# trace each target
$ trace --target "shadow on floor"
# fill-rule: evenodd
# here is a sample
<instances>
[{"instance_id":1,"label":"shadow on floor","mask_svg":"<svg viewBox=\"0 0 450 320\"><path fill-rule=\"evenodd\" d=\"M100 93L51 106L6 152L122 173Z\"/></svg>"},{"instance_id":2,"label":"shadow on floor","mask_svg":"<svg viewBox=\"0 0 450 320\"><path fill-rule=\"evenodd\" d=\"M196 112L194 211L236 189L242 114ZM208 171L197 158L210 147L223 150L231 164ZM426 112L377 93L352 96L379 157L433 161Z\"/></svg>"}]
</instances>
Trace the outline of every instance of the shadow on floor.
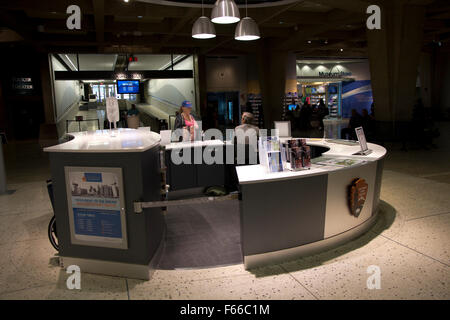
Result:
<instances>
[{"instance_id":1,"label":"shadow on floor","mask_svg":"<svg viewBox=\"0 0 450 320\"><path fill-rule=\"evenodd\" d=\"M243 263L240 240L240 226L239 201L226 201L220 203L201 205L194 205L179 207L171 207L166 217L167 231L164 249L157 269L169 270L178 269L190 269L216 267ZM313 268L322 264L327 260L331 260L362 247L369 243L385 230L390 228L396 217L396 210L386 202L380 200L380 211L374 225L363 235L345 244L314 255L309 255L303 258L298 259L303 269ZM274 268L272 272L270 268L259 268L250 270L256 277L269 275L280 268Z\"/></svg>"},{"instance_id":2,"label":"shadow on floor","mask_svg":"<svg viewBox=\"0 0 450 320\"><path fill-rule=\"evenodd\" d=\"M397 216L397 212L396 209L384 201L380 200L379 209L379 213L373 226L366 232L360 236L346 243L325 251L318 252L317 254L309 255L293 260L289 260L284 262L297 262L297 269L293 270L294 272L317 267L323 265L328 261L332 260L363 247L379 236L384 231L390 228ZM261 267L249 270L247 270L256 276L254 277L263 277L287 273L287 271L280 272L279 268L273 268L273 269Z\"/></svg>"}]
</instances>

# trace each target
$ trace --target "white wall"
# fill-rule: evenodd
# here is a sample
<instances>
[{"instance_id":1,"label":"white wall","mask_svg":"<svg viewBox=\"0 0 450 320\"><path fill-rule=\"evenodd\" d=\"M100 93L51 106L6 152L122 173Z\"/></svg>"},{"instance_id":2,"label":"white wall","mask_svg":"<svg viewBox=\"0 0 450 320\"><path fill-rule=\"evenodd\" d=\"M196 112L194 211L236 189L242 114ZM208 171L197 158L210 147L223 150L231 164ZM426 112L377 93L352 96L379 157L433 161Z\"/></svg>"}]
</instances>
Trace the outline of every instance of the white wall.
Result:
<instances>
[{"instance_id":1,"label":"white wall","mask_svg":"<svg viewBox=\"0 0 450 320\"><path fill-rule=\"evenodd\" d=\"M196 111L195 90L195 84L194 77L190 79L151 79L146 85L146 97L147 103L162 109L165 113L172 114L177 110L178 110L184 100L189 100L192 104L194 112ZM194 70L193 62L194 60L192 55L181 62L174 66L174 70Z\"/></svg>"},{"instance_id":2,"label":"white wall","mask_svg":"<svg viewBox=\"0 0 450 320\"><path fill-rule=\"evenodd\" d=\"M79 102L82 94L80 90L80 85L78 81L65 81L59 80L54 82L54 88L56 115L57 121L61 120L61 117L70 107ZM61 63L52 56L52 60L53 71L67 71L61 64Z\"/></svg>"}]
</instances>

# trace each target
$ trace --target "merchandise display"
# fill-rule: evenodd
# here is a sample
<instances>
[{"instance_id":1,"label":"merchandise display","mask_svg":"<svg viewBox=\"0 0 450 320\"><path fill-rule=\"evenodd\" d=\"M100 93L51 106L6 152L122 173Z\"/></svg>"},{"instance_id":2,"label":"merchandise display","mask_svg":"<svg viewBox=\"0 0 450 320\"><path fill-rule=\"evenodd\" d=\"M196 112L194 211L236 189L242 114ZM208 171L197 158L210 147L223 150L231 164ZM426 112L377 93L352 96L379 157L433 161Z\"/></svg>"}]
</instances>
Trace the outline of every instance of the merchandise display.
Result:
<instances>
[{"instance_id":1,"label":"merchandise display","mask_svg":"<svg viewBox=\"0 0 450 320\"><path fill-rule=\"evenodd\" d=\"M261 94L248 94L247 99L251 106L251 111L254 117L254 121L253 119L254 124L260 128L264 127L264 122L262 104L262 99Z\"/></svg>"},{"instance_id":2,"label":"merchandise display","mask_svg":"<svg viewBox=\"0 0 450 320\"><path fill-rule=\"evenodd\" d=\"M317 106L320 102L321 98L324 102L329 109L329 118L336 118L340 116L341 102L341 95L342 87L341 83L323 82L302 82L298 87L299 94L304 96L308 101L308 98L312 107Z\"/></svg>"},{"instance_id":3,"label":"merchandise display","mask_svg":"<svg viewBox=\"0 0 450 320\"><path fill-rule=\"evenodd\" d=\"M290 166L290 170L296 171L298 170L309 169L311 166L311 152L310 147L306 145L306 139L293 139L287 141L286 146L287 144L287 151L288 161Z\"/></svg>"},{"instance_id":4,"label":"merchandise display","mask_svg":"<svg viewBox=\"0 0 450 320\"><path fill-rule=\"evenodd\" d=\"M297 92L289 92L288 94L287 92L283 98L282 105L282 120L287 120L286 113L289 111L294 111L299 104L300 100Z\"/></svg>"}]
</instances>

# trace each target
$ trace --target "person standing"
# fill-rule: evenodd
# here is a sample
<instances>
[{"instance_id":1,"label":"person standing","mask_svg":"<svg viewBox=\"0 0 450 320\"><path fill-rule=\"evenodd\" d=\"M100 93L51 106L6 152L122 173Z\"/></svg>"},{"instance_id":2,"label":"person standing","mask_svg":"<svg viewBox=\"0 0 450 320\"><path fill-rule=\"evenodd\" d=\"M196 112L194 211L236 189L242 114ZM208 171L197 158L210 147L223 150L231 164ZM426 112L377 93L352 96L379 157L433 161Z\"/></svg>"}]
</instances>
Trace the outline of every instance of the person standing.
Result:
<instances>
[{"instance_id":1,"label":"person standing","mask_svg":"<svg viewBox=\"0 0 450 320\"><path fill-rule=\"evenodd\" d=\"M323 99L320 99L320 102L318 106L319 124L319 130L324 130L324 125L323 120L325 116L329 115L329 111L327 106L325 104Z\"/></svg>"}]
</instances>

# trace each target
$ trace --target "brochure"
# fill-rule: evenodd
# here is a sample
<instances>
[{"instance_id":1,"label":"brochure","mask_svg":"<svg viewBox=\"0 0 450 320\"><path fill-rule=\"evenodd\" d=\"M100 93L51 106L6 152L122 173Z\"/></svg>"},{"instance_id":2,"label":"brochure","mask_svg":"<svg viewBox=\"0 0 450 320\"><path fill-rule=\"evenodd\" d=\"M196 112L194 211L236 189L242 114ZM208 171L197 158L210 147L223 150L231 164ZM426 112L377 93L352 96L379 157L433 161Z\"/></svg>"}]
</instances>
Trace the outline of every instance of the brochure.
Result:
<instances>
[{"instance_id":1,"label":"brochure","mask_svg":"<svg viewBox=\"0 0 450 320\"><path fill-rule=\"evenodd\" d=\"M267 154L268 158L268 162L269 172L282 172L283 170L283 165L281 157L281 152L277 151L273 152L268 152Z\"/></svg>"},{"instance_id":2,"label":"brochure","mask_svg":"<svg viewBox=\"0 0 450 320\"><path fill-rule=\"evenodd\" d=\"M345 158L333 158L319 157L314 162L315 164L320 165L332 166L347 167L359 164L366 162L364 160Z\"/></svg>"},{"instance_id":3,"label":"brochure","mask_svg":"<svg viewBox=\"0 0 450 320\"><path fill-rule=\"evenodd\" d=\"M298 170L309 169L311 166L311 152L310 147L306 145L306 139L293 139L287 141L288 150L290 165L291 170Z\"/></svg>"}]
</instances>

